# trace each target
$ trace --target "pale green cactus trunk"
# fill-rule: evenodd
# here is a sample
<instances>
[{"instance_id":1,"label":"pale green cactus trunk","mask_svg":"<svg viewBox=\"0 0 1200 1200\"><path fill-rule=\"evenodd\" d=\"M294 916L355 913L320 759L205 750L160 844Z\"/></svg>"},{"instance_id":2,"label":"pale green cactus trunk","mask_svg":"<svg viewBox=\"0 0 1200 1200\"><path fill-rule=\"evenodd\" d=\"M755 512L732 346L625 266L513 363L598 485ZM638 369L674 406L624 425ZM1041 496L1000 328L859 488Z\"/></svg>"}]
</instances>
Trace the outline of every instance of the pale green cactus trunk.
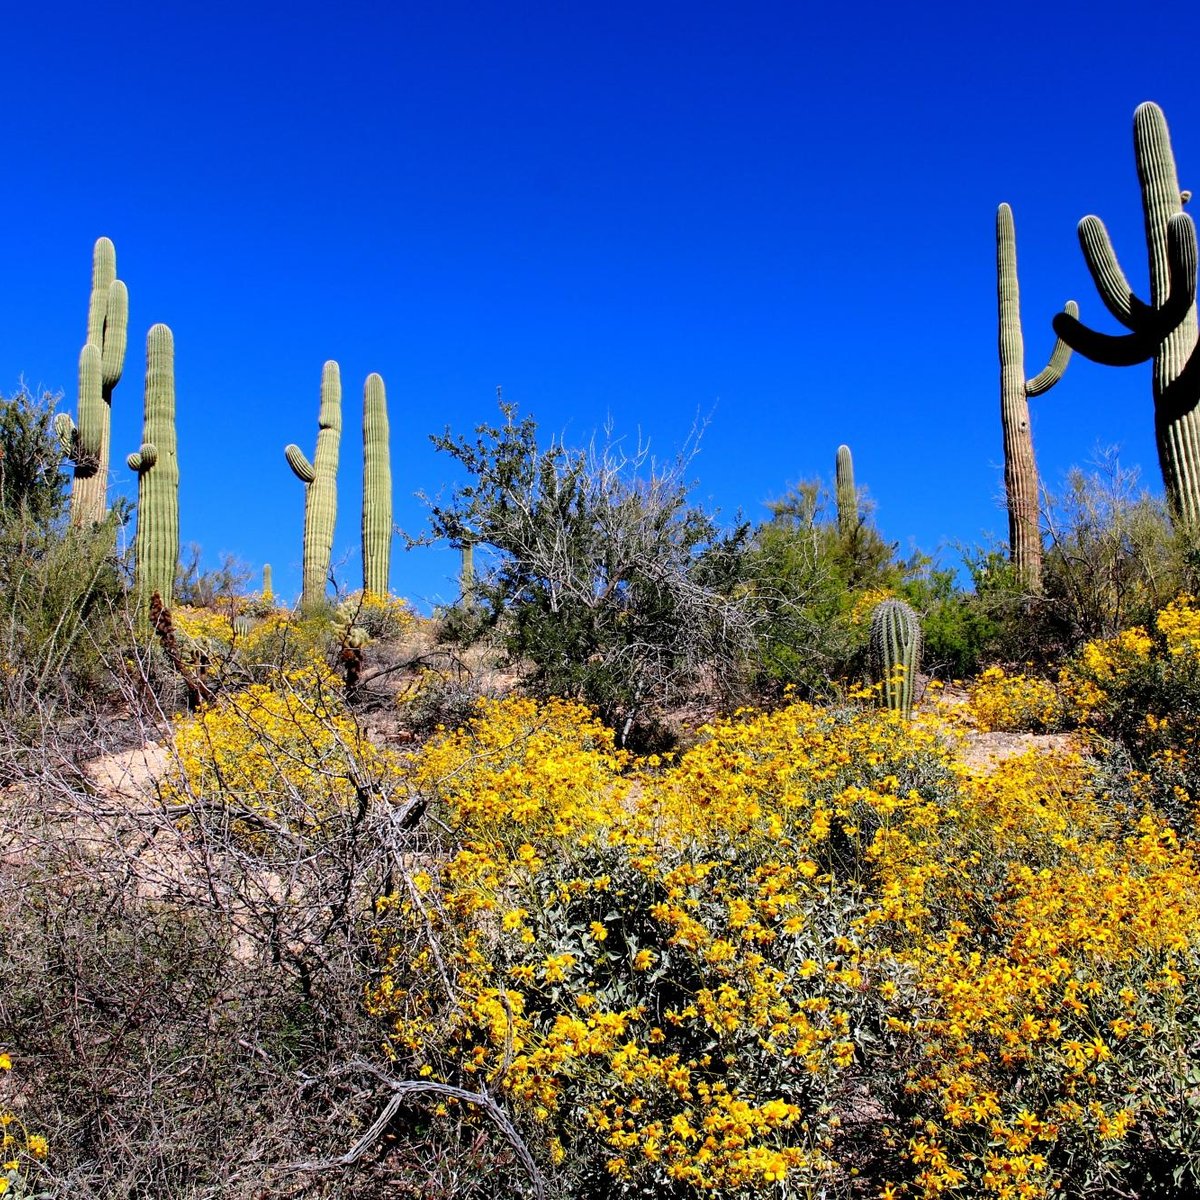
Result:
<instances>
[{"instance_id":1,"label":"pale green cactus trunk","mask_svg":"<svg viewBox=\"0 0 1200 1200\"><path fill-rule=\"evenodd\" d=\"M851 537L858 528L860 521L857 490L855 486L852 457L850 448L844 444L838 447L836 454L835 490L838 530L843 537Z\"/></svg>"},{"instance_id":2,"label":"pale green cactus trunk","mask_svg":"<svg viewBox=\"0 0 1200 1200\"><path fill-rule=\"evenodd\" d=\"M341 428L341 384L338 364L330 359L323 366L317 440L314 458L311 463L296 444L289 444L285 449L285 456L290 467L306 487L303 556L303 581L302 602L304 606L318 605L324 600L331 557L337 506L337 474Z\"/></svg>"},{"instance_id":3,"label":"pale green cactus trunk","mask_svg":"<svg viewBox=\"0 0 1200 1200\"><path fill-rule=\"evenodd\" d=\"M263 571L262 594L262 600L269 602L273 600L272 571L270 564L263 564Z\"/></svg>"},{"instance_id":4,"label":"pale green cactus trunk","mask_svg":"<svg viewBox=\"0 0 1200 1200\"><path fill-rule=\"evenodd\" d=\"M115 248L105 236L94 243L92 285L89 307L87 341L80 357L77 424L65 413L56 418L56 428L67 455L75 465L71 504L72 524L83 527L103 521L107 511L107 488L110 469L111 407L113 392L122 375L128 335L128 296L125 284L116 278ZM88 346L96 352L88 354Z\"/></svg>"},{"instance_id":5,"label":"pale green cactus trunk","mask_svg":"<svg viewBox=\"0 0 1200 1200\"><path fill-rule=\"evenodd\" d=\"M464 541L460 548L460 592L463 604L469 608L474 607L475 602L474 591L475 582L474 563L474 544L469 541Z\"/></svg>"},{"instance_id":6,"label":"pale green cactus trunk","mask_svg":"<svg viewBox=\"0 0 1200 1200\"><path fill-rule=\"evenodd\" d=\"M175 418L174 352L172 331L164 324L156 324L148 331L143 434L141 449L127 458L127 466L138 475L138 512L135 545L135 585L140 606L145 610L156 592L165 607L170 607L179 554L179 474Z\"/></svg>"},{"instance_id":7,"label":"pale green cactus trunk","mask_svg":"<svg viewBox=\"0 0 1200 1200\"><path fill-rule=\"evenodd\" d=\"M890 599L880 603L873 611L870 630L869 659L873 681L881 688L882 701L890 710L898 712L906 719L911 718L920 659L922 638L919 618L911 606L900 600Z\"/></svg>"},{"instance_id":8,"label":"pale green cactus trunk","mask_svg":"<svg viewBox=\"0 0 1200 1200\"><path fill-rule=\"evenodd\" d=\"M370 374L364 388L363 432L364 442L364 471L362 525L362 552L365 591L384 598L389 595L390 553L393 529L389 429L384 382L378 374Z\"/></svg>"},{"instance_id":9,"label":"pale green cactus trunk","mask_svg":"<svg viewBox=\"0 0 1200 1200\"><path fill-rule=\"evenodd\" d=\"M1104 224L1095 216L1086 216L1079 224L1079 238L1090 273L1105 306L1131 333L1121 336L1100 335L1069 316L1058 315L1053 323L1058 334L1074 349L1093 361L1115 366L1133 365L1152 359L1156 444L1167 497L1175 523L1194 531L1200 529L1200 355L1197 351L1196 284L1196 235L1190 218L1182 212L1183 204L1168 129L1160 107L1144 102L1134 113L1135 156L1141 190L1150 272L1150 303L1135 296L1118 262Z\"/></svg>"},{"instance_id":10,"label":"pale green cactus trunk","mask_svg":"<svg viewBox=\"0 0 1200 1200\"><path fill-rule=\"evenodd\" d=\"M1043 548L1041 535L1039 482L1033 447L1028 399L1048 391L1062 376L1072 351L1061 338L1057 340L1047 367L1034 378L1026 380L1021 322L1014 222L1009 204L998 206L996 231L999 327L999 353L1001 369L1001 408L1010 558L1018 579L1026 591L1035 595L1042 591ZM1063 310L1070 318L1078 317L1078 306L1069 300Z\"/></svg>"}]
</instances>

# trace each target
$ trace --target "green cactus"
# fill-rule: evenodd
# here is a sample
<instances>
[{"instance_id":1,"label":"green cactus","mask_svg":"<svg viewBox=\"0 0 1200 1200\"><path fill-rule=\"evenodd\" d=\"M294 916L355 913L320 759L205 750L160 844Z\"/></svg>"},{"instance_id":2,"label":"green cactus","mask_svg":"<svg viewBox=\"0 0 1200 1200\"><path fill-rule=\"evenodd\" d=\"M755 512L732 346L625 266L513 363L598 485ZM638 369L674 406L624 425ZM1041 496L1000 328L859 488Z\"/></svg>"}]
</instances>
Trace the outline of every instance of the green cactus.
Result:
<instances>
[{"instance_id":1,"label":"green cactus","mask_svg":"<svg viewBox=\"0 0 1200 1200\"><path fill-rule=\"evenodd\" d=\"M870 628L869 659L873 681L881 688L882 699L888 709L898 712L906 719L911 718L917 674L919 670L922 638L919 617L905 601L890 599L882 602L873 609Z\"/></svg>"},{"instance_id":2,"label":"green cactus","mask_svg":"<svg viewBox=\"0 0 1200 1200\"><path fill-rule=\"evenodd\" d=\"M1028 593L1041 593L1043 550L1040 525L1039 484L1032 439L1028 399L1045 393L1059 381L1068 365L1071 349L1061 337L1057 340L1047 366L1031 380L1025 377L1023 334L1021 324L1014 222L1009 204L999 205L996 226L999 332L999 353L1001 369L1001 409L1010 556L1017 577ZM1078 307L1073 300L1064 305L1064 314L1073 319L1078 317Z\"/></svg>"},{"instance_id":3,"label":"green cactus","mask_svg":"<svg viewBox=\"0 0 1200 1200\"><path fill-rule=\"evenodd\" d=\"M179 552L178 464L175 419L174 355L172 332L166 325L156 324L148 331L143 433L141 449L127 458L127 466L138 475L138 514L135 544L135 584L140 603L145 609L154 593L158 594L164 607L170 608Z\"/></svg>"},{"instance_id":4,"label":"green cactus","mask_svg":"<svg viewBox=\"0 0 1200 1200\"><path fill-rule=\"evenodd\" d=\"M103 521L107 511L107 486L109 473L112 394L123 372L128 330L128 294L125 284L116 278L115 248L107 237L96 240L93 256L93 277L89 308L87 341L80 357L78 425L66 414L59 414L55 423L59 438L75 467L72 487L71 518L73 525L85 526ZM94 348L95 354L88 354L88 347Z\"/></svg>"},{"instance_id":5,"label":"green cactus","mask_svg":"<svg viewBox=\"0 0 1200 1200\"><path fill-rule=\"evenodd\" d=\"M838 447L836 454L835 489L838 530L843 537L851 537L858 528L860 521L857 490L855 486L852 457L850 448L843 444Z\"/></svg>"},{"instance_id":6,"label":"green cactus","mask_svg":"<svg viewBox=\"0 0 1200 1200\"><path fill-rule=\"evenodd\" d=\"M270 563L264 563L263 568L262 599L266 602L273 601L272 571Z\"/></svg>"},{"instance_id":7,"label":"green cactus","mask_svg":"<svg viewBox=\"0 0 1200 1200\"><path fill-rule=\"evenodd\" d=\"M305 509L302 605L307 606L317 605L324 601L332 549L337 503L337 473L341 428L341 384L338 364L330 359L323 366L318 424L319 428L314 459L311 463L296 444L289 444L285 449L285 456L290 467L305 486Z\"/></svg>"},{"instance_id":8,"label":"green cactus","mask_svg":"<svg viewBox=\"0 0 1200 1200\"><path fill-rule=\"evenodd\" d=\"M1078 234L1087 265L1104 305L1131 333L1120 336L1098 334L1067 313L1054 317L1055 332L1072 348L1093 361L1112 366L1132 365L1152 359L1156 444L1167 497L1175 522L1188 529L1200 529L1200 356L1197 352L1196 285L1196 233L1190 218L1181 211L1185 198L1181 193L1165 117L1156 103L1139 104L1134 117L1135 155L1142 197L1151 281L1149 304L1135 296L1120 266L1103 223L1096 216L1087 216L1079 223Z\"/></svg>"},{"instance_id":9,"label":"green cactus","mask_svg":"<svg viewBox=\"0 0 1200 1200\"><path fill-rule=\"evenodd\" d=\"M389 430L384 383L379 374L370 374L365 382L363 419L364 463L362 526L362 546L364 591L385 598L389 595L390 555L392 535L392 486L390 460Z\"/></svg>"},{"instance_id":10,"label":"green cactus","mask_svg":"<svg viewBox=\"0 0 1200 1200\"><path fill-rule=\"evenodd\" d=\"M475 585L474 566L474 543L465 539L460 545L460 593L463 605L469 609L475 607L475 600L474 589Z\"/></svg>"}]
</instances>

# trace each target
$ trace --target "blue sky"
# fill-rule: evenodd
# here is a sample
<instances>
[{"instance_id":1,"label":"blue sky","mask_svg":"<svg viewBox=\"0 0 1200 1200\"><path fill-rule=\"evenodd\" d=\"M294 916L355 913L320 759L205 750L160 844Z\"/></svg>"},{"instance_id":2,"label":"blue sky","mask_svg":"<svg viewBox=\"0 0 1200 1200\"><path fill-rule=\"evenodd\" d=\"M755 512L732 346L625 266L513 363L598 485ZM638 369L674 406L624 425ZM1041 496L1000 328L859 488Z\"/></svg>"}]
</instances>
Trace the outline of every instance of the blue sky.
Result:
<instances>
[{"instance_id":1,"label":"blue sky","mask_svg":"<svg viewBox=\"0 0 1200 1200\"><path fill-rule=\"evenodd\" d=\"M137 492L122 460L140 441L145 330L162 320L175 331L183 542L274 567L277 592L299 591L304 490L283 460L288 441L313 452L322 361L339 360L345 392L336 557L342 582L360 584L361 394L366 374L380 371L389 391L396 523L415 534L425 523L415 492L451 487L454 465L431 449L427 434L494 418L496 386L549 433L581 444L603 423L669 457L700 414L711 419L693 470L701 503L757 519L792 482L831 473L836 445L848 442L886 537L957 562L952 545L1004 534L996 345L994 218L1000 200L1015 208L1029 375L1050 353L1049 317L1071 296L1095 325L1111 328L1084 269L1074 225L1088 211L1105 218L1129 276L1142 286L1147 273L1131 133L1133 107L1148 98L1164 105L1184 186L1200 193L1196 7L1159 3L1149 18L1126 4L826 4L256 3L137 3L16 5L6 15L7 88L0 114L7 173L0 210L6 236L0 307L0 390L45 385L73 412L95 237L111 236L131 299L130 351L113 410L114 494ZM1112 370L1075 359L1061 385L1034 403L1035 448L1049 483L1109 444L1158 491L1148 368ZM391 587L425 608L453 596L456 556L448 550L405 551L396 539Z\"/></svg>"}]
</instances>

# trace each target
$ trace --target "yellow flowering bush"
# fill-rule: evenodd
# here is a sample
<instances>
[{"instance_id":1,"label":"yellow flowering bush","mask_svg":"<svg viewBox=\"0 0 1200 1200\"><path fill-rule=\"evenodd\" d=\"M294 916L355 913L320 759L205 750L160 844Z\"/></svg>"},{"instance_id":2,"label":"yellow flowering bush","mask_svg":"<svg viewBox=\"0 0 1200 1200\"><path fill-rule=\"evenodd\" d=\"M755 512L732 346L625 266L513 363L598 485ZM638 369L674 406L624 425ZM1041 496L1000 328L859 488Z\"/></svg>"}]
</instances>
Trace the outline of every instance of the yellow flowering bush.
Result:
<instances>
[{"instance_id":1,"label":"yellow flowering bush","mask_svg":"<svg viewBox=\"0 0 1200 1200\"><path fill-rule=\"evenodd\" d=\"M993 666L982 672L969 689L968 713L980 731L1006 731L1047 732L1058 728L1063 720L1062 703L1057 690L1051 682L1020 673L1008 674L1000 666Z\"/></svg>"},{"instance_id":2,"label":"yellow flowering bush","mask_svg":"<svg viewBox=\"0 0 1200 1200\"><path fill-rule=\"evenodd\" d=\"M1061 684L1074 720L1104 745L1119 745L1135 768L1134 795L1139 801L1150 801L1182 832L1194 832L1200 785L1196 748L1200 732L1200 610L1194 597L1183 595L1158 613L1152 629L1128 630L1114 638L1089 643L1062 671Z\"/></svg>"},{"instance_id":3,"label":"yellow flowering bush","mask_svg":"<svg viewBox=\"0 0 1200 1200\"><path fill-rule=\"evenodd\" d=\"M31 1173L37 1169L37 1164L47 1156L48 1146L45 1136L29 1131L19 1117L0 1103L0 1196L11 1196L14 1200L31 1195ZM11 1054L0 1050L0 1084L4 1075L12 1069Z\"/></svg>"},{"instance_id":4,"label":"yellow flowering bush","mask_svg":"<svg viewBox=\"0 0 1200 1200\"><path fill-rule=\"evenodd\" d=\"M346 598L339 607L340 611L355 625L365 630L371 638L379 640L403 637L414 629L417 623L417 618L406 600L395 596L382 596L370 591L356 591Z\"/></svg>"},{"instance_id":5,"label":"yellow flowering bush","mask_svg":"<svg viewBox=\"0 0 1200 1200\"><path fill-rule=\"evenodd\" d=\"M215 703L193 715L176 719L171 742L173 766L159 787L165 801L198 810L214 804L240 835L314 836L326 821L366 804L368 796L394 789L401 775L395 757L369 743L346 708L341 683L323 663L278 673L271 680L220 696Z\"/></svg>"},{"instance_id":6,"label":"yellow flowering bush","mask_svg":"<svg viewBox=\"0 0 1200 1200\"><path fill-rule=\"evenodd\" d=\"M699 744L678 758L633 759L614 748L612 735L576 704L485 701L473 726L435 739L414 760L415 780L453 836L449 851L413 865L404 887L380 901L375 934L380 961L367 1004L387 1025L390 1053L418 1074L501 1096L564 1195L842 1194L1040 1197L1199 1179L1200 1131L1190 1113L1200 1094L1188 1071L1200 1034L1200 874L1194 854L1161 819L1145 811L1129 828L1078 756L1027 754L980 773L957 765L934 716L905 725L887 713L792 705L771 714L745 712L707 727Z\"/></svg>"}]
</instances>

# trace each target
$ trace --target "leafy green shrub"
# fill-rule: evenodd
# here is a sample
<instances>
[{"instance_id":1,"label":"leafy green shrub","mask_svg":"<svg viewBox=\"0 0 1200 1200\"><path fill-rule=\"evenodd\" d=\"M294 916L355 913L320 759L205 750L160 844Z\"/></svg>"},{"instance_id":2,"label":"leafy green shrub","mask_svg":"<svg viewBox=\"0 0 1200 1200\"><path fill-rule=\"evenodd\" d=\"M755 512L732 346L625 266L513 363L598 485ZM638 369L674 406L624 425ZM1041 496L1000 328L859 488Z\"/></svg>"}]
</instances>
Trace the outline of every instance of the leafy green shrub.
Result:
<instances>
[{"instance_id":1,"label":"leafy green shrub","mask_svg":"<svg viewBox=\"0 0 1200 1200\"><path fill-rule=\"evenodd\" d=\"M516 421L514 407L502 404L502 426L479 425L474 442L447 432L432 441L470 475L471 482L458 487L449 504L431 504L433 536L474 546L476 561L490 556L492 569L475 577L472 599L480 620L459 622L466 637L493 630L514 662L533 667L529 685L537 694L577 697L594 706L625 742L653 731L662 708L691 697L699 684L729 691L741 681L750 640L748 604L735 593L738 553L745 531L722 534L714 518L689 502L684 458L663 469L641 451L627 457L615 444L574 451L556 442L539 448L534 420Z\"/></svg>"}]
</instances>

